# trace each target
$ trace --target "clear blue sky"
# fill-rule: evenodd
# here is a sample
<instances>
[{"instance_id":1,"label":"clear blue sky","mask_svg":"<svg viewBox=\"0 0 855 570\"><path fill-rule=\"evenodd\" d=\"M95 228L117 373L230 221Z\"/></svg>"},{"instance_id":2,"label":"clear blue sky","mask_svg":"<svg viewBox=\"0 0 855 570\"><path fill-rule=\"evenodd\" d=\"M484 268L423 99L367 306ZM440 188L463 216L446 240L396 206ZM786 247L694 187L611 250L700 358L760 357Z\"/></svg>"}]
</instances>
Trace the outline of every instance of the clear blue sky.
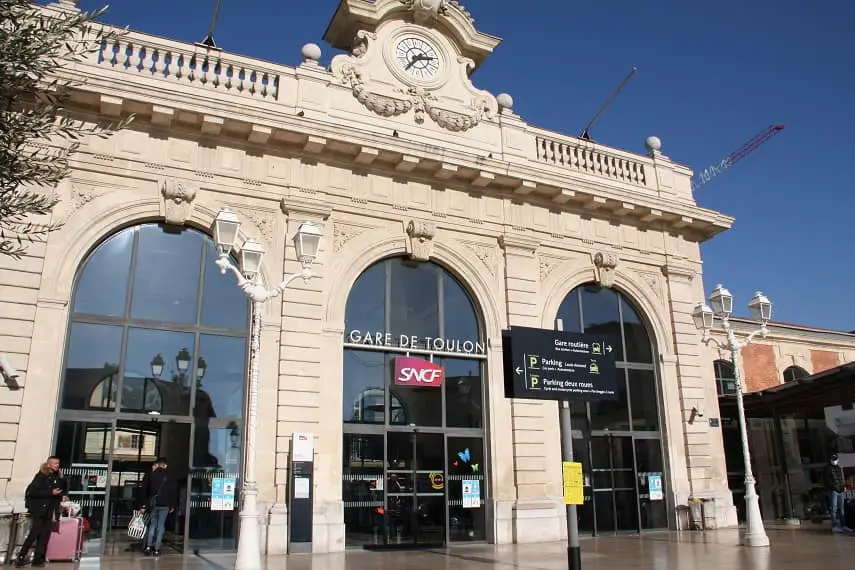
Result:
<instances>
[{"instance_id":1,"label":"clear blue sky","mask_svg":"<svg viewBox=\"0 0 855 570\"><path fill-rule=\"evenodd\" d=\"M855 331L855 304L852 300L855 257L847 229L855 204L855 13L855 2L848 0L658 0L651 2L620 0L585 2L562 0L463 0L481 31L502 37L504 41L473 77L478 87L514 95L516 111L532 124L577 135L633 64L640 70L591 134L598 142L642 153L644 137L654 134L662 138L664 154L699 171L716 162L770 124L783 123L787 129L697 193L698 204L736 217L734 228L703 245L705 284L708 292L721 281L737 296L736 303L742 312L756 289L761 289L775 301L775 320ZM301 45L314 41L323 47L325 65L333 53L320 39L339 0L223 0L215 38L223 50L291 65L299 63ZM137 30L191 42L204 38L215 0L115 0L106 20ZM101 6L104 0L82 0L84 10Z\"/></svg>"}]
</instances>

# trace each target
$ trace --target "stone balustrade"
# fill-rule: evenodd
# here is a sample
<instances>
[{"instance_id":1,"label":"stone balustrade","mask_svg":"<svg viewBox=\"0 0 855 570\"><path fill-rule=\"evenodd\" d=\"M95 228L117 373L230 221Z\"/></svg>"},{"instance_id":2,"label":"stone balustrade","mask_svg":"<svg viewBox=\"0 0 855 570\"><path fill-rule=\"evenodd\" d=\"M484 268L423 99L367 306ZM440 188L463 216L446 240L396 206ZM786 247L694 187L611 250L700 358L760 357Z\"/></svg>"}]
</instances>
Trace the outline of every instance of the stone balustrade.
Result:
<instances>
[{"instance_id":1,"label":"stone balustrade","mask_svg":"<svg viewBox=\"0 0 855 570\"><path fill-rule=\"evenodd\" d=\"M274 101L278 99L280 76L276 71L246 62L218 51L202 48L198 51L176 47L170 42L159 43L138 34L128 34L117 40L102 43L101 48L94 56L99 65L169 81L174 81L227 92Z\"/></svg>"},{"instance_id":2,"label":"stone balustrade","mask_svg":"<svg viewBox=\"0 0 855 570\"><path fill-rule=\"evenodd\" d=\"M603 177L638 186L647 187L649 183L648 166L637 157L632 155L622 156L617 152L607 151L595 144L579 139L573 139L569 137L562 141L554 137L539 135L536 139L537 161L552 165L599 177Z\"/></svg>"}]
</instances>

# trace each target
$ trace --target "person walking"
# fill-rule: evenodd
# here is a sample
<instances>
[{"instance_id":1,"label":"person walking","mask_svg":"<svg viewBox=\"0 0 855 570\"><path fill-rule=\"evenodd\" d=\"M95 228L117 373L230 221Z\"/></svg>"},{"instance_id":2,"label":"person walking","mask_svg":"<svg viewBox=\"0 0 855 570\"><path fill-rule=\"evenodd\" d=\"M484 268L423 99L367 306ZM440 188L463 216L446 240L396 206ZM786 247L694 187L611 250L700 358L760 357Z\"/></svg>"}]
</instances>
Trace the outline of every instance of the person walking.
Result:
<instances>
[{"instance_id":1,"label":"person walking","mask_svg":"<svg viewBox=\"0 0 855 570\"><path fill-rule=\"evenodd\" d=\"M845 502L844 498L845 484L845 479L843 470L839 463L839 458L837 454L833 454L825 468L824 473L824 483L829 497L832 528L833 532L839 533L844 532L853 532L847 527L845 517Z\"/></svg>"},{"instance_id":2,"label":"person walking","mask_svg":"<svg viewBox=\"0 0 855 570\"><path fill-rule=\"evenodd\" d=\"M142 484L144 496L144 502L140 509L143 513L149 511L150 516L145 539L144 555L160 556L167 516L174 511L177 501L177 486L168 471L168 466L166 458L159 458L152 471L145 476Z\"/></svg>"},{"instance_id":3,"label":"person walking","mask_svg":"<svg viewBox=\"0 0 855 570\"><path fill-rule=\"evenodd\" d=\"M57 457L52 456L47 459L26 489L25 498L25 504L31 518L31 526L30 531L21 547L15 562L16 566L21 567L26 565L29 551L35 545L32 565L38 567L44 566L46 562L46 553L54 523L57 519L61 503L66 498L67 490L67 483L59 471L60 462Z\"/></svg>"}]
</instances>

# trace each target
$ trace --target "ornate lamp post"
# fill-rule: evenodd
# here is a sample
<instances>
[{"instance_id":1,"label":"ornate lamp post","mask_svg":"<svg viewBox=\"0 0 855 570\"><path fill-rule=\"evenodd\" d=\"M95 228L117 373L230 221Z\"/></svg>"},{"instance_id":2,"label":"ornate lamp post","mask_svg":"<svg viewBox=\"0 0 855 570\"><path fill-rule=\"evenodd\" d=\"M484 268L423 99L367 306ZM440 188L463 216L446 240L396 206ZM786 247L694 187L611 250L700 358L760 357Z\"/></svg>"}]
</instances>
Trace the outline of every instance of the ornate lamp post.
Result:
<instances>
[{"instance_id":1,"label":"ornate lamp post","mask_svg":"<svg viewBox=\"0 0 855 570\"><path fill-rule=\"evenodd\" d=\"M215 219L213 230L219 253L216 263L223 274L230 270L236 277L239 287L252 302L252 323L248 399L248 416L246 424L246 447L237 556L235 563L235 570L261 570L261 550L256 475L256 450L259 377L259 362L262 308L264 302L281 294L291 283L300 278L307 283L314 275L311 266L317 257L322 231L309 221L301 224L294 238L297 257L302 266L301 271L288 277L270 290L265 287L259 278L262 261L265 251L262 245L253 239L246 240L240 250L240 269L232 261L229 253L237 247L240 220L232 211L223 208Z\"/></svg>"},{"instance_id":2,"label":"ornate lamp post","mask_svg":"<svg viewBox=\"0 0 855 570\"><path fill-rule=\"evenodd\" d=\"M744 537L744 546L769 546L769 540L764 527L759 505L759 499L755 489L755 481L752 470L743 399L743 386L740 351L752 342L757 335L765 338L767 331L767 325L771 317L772 302L764 295L758 291L748 305L754 319L760 323L760 328L752 332L742 341L737 340L729 319L733 311L733 295L719 283L709 298L710 306L700 302L693 311L693 318L696 326L703 334L703 343L708 344L712 343L718 347L730 351L736 384L736 393L741 440L745 473L745 498L747 518L746 531ZM709 336L716 317L720 319L726 335L726 343Z\"/></svg>"}]
</instances>

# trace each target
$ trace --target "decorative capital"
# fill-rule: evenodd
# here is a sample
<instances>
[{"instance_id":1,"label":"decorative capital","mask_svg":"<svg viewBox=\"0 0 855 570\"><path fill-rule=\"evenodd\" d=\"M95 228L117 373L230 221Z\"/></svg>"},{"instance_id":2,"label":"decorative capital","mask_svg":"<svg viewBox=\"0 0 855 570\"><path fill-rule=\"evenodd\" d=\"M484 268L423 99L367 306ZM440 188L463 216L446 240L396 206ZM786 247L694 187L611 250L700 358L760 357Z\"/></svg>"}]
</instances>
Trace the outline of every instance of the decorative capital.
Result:
<instances>
[{"instance_id":1,"label":"decorative capital","mask_svg":"<svg viewBox=\"0 0 855 570\"><path fill-rule=\"evenodd\" d=\"M499 243L501 247L507 251L515 249L519 250L528 255L533 255L541 244L538 240L527 236L510 234L502 234L499 238Z\"/></svg>"},{"instance_id":2,"label":"decorative capital","mask_svg":"<svg viewBox=\"0 0 855 570\"><path fill-rule=\"evenodd\" d=\"M687 281L692 281L697 273L696 269L690 264L684 261L679 261L672 259L668 259L667 263L662 268L662 273L670 279L683 279Z\"/></svg>"},{"instance_id":3,"label":"decorative capital","mask_svg":"<svg viewBox=\"0 0 855 570\"><path fill-rule=\"evenodd\" d=\"M290 217L293 216L306 216L318 218L322 220L327 220L330 216L332 212L332 208L316 200L311 200L296 196L291 196L281 199L280 206L283 213Z\"/></svg>"},{"instance_id":4,"label":"decorative capital","mask_svg":"<svg viewBox=\"0 0 855 570\"><path fill-rule=\"evenodd\" d=\"M164 217L166 223L172 225L183 226L192 213L193 203L198 192L197 187L186 181L175 179L168 179L164 181L161 191L164 201Z\"/></svg>"},{"instance_id":5,"label":"decorative capital","mask_svg":"<svg viewBox=\"0 0 855 570\"><path fill-rule=\"evenodd\" d=\"M593 257L593 263L595 267L596 280L602 287L612 287L615 279L615 270L619 262L617 254L610 252L597 252Z\"/></svg>"},{"instance_id":6,"label":"decorative capital","mask_svg":"<svg viewBox=\"0 0 855 570\"><path fill-rule=\"evenodd\" d=\"M433 244L433 240L436 234L436 226L434 223L420 220L410 220L406 227L406 232L409 237L407 241L407 252L411 258L417 261L424 262L429 261L432 254Z\"/></svg>"}]
</instances>

